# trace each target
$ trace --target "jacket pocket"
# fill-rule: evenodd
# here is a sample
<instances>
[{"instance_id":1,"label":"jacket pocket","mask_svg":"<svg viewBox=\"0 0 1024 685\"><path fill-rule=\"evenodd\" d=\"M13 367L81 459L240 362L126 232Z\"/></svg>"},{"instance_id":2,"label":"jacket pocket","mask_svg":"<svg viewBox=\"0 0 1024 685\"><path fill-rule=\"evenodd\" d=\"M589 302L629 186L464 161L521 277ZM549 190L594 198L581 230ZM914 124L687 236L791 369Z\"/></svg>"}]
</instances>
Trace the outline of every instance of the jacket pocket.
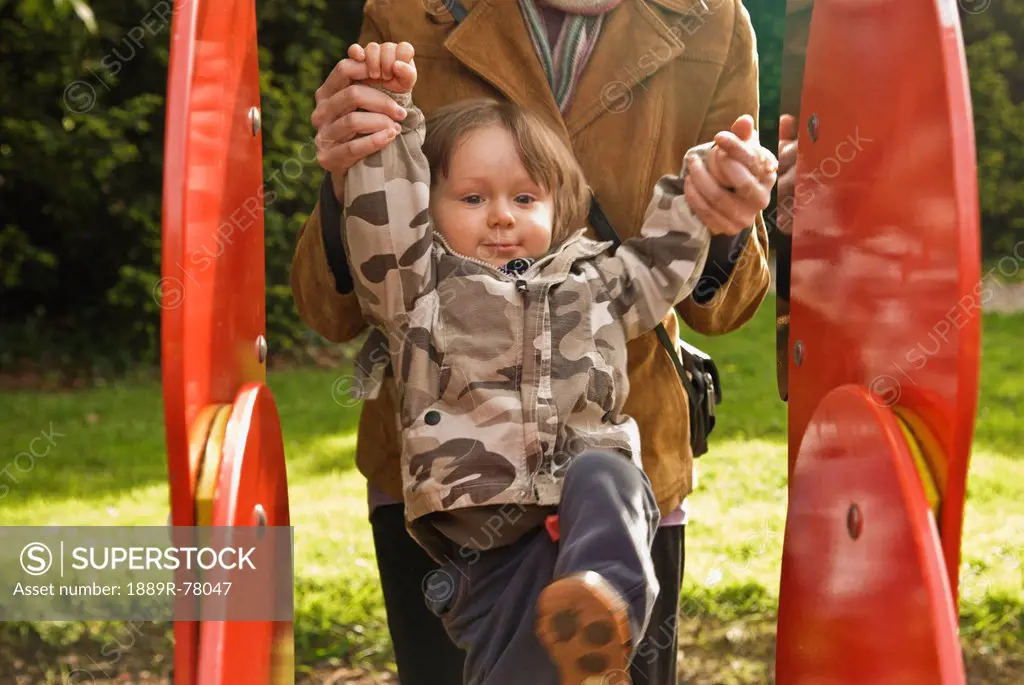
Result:
<instances>
[{"instance_id":1,"label":"jacket pocket","mask_svg":"<svg viewBox=\"0 0 1024 685\"><path fill-rule=\"evenodd\" d=\"M431 295L421 299L400 335L394 362L394 373L403 397L401 409L401 424L406 430L421 418L425 410L437 403L442 393L442 370L446 364L442 341L443 331L438 330L441 324L435 296Z\"/></svg>"}]
</instances>

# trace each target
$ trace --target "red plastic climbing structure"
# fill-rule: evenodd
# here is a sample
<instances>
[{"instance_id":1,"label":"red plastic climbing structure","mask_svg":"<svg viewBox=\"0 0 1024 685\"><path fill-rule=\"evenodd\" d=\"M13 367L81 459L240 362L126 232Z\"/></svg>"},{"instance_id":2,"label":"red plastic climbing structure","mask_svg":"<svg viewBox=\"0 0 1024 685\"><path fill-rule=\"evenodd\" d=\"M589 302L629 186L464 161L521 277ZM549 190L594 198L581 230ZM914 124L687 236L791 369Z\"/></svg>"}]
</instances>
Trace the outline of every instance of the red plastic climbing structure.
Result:
<instances>
[{"instance_id":1,"label":"red plastic climbing structure","mask_svg":"<svg viewBox=\"0 0 1024 685\"><path fill-rule=\"evenodd\" d=\"M780 254L780 268L788 272L789 293L780 293L779 363L788 382L790 487L781 579L776 671L777 683L953 684L966 682L957 633L957 586L964 498L977 398L981 309L979 223L973 127L965 59L956 0L855 1L851 0L790 0L784 63L783 111L798 118L798 154L795 195L785 200L793 215L791 254Z\"/></svg>"},{"instance_id":2,"label":"red plastic climbing structure","mask_svg":"<svg viewBox=\"0 0 1024 685\"><path fill-rule=\"evenodd\" d=\"M789 503L781 578L776 677L779 684L964 684L957 630L957 586L964 498L977 394L980 327L978 208L972 117L956 0L788 0L782 111L797 117L799 153L795 196L778 200L793 212L793 239L779 241L779 390L789 403ZM266 381L263 197L255 4L250 0L180 0L173 20L165 145L162 290L163 380L172 519L175 526L289 526L287 483L278 413ZM176 623L175 682L181 685L279 684L293 682L292 625L270 622Z\"/></svg>"},{"instance_id":3,"label":"red plastic climbing structure","mask_svg":"<svg viewBox=\"0 0 1024 685\"><path fill-rule=\"evenodd\" d=\"M265 298L261 127L255 8L253 1L219 2L185 0L175 3L166 120L162 262L162 367L172 525L177 526L289 526L289 514L283 445L277 409L266 381ZM176 622L175 627L175 684L277 684L294 682L291 622Z\"/></svg>"}]
</instances>

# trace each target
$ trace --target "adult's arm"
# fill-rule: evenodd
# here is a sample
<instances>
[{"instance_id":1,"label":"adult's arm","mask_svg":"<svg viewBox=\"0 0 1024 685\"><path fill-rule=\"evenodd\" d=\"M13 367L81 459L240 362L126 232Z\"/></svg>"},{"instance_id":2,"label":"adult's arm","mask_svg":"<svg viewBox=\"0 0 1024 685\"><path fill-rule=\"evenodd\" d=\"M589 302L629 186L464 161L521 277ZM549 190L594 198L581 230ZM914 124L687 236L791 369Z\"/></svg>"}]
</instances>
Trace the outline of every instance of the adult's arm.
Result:
<instances>
[{"instance_id":1,"label":"adult's arm","mask_svg":"<svg viewBox=\"0 0 1024 685\"><path fill-rule=\"evenodd\" d=\"M716 236L712 238L707 261L693 294L677 306L677 311L690 327L704 335L722 334L739 328L753 316L768 291L770 276L767 260L768 238L763 218L759 215L754 224L735 236ZM729 52L698 141L711 141L717 132L729 129L735 120L744 114L751 114L757 122L759 104L756 41L749 15L739 0L734 0L735 21Z\"/></svg>"},{"instance_id":2,"label":"adult's arm","mask_svg":"<svg viewBox=\"0 0 1024 685\"><path fill-rule=\"evenodd\" d=\"M290 274L291 289L298 313L305 324L325 338L334 342L346 342L358 336L367 326L357 298L353 291L353 284L341 232L342 208L333 190L332 177L328 172L321 183L319 198L308 219L299 231ZM363 46L370 42L387 42L387 0L368 0L364 8L363 23L358 43Z\"/></svg>"}]
</instances>

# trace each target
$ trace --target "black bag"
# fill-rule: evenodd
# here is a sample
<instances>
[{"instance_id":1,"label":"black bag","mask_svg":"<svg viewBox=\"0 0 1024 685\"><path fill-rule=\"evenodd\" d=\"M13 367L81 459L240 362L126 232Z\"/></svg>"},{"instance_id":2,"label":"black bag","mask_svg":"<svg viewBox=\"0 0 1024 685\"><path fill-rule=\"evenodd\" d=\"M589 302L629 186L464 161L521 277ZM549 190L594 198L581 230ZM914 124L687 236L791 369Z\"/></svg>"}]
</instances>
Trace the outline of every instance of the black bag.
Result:
<instances>
[{"instance_id":1,"label":"black bag","mask_svg":"<svg viewBox=\"0 0 1024 685\"><path fill-rule=\"evenodd\" d=\"M659 340L670 356L688 397L690 428L690 444L695 458L707 453L708 445L707 441L716 423L716 406L722 402L722 390L717 366L709 355L684 341L676 348L663 324L659 323L655 330ZM613 242L616 247L621 244L621 240L598 204L596 198L592 198L589 216L591 224L601 239Z\"/></svg>"}]
</instances>

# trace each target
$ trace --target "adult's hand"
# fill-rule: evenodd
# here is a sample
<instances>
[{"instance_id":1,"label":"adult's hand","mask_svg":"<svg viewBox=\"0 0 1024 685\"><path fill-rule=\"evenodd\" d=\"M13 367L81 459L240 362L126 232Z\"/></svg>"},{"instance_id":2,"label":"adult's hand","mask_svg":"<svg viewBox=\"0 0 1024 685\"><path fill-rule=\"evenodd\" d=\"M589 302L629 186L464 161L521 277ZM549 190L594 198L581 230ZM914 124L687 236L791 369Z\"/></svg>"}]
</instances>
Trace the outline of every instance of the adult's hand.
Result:
<instances>
[{"instance_id":1,"label":"adult's hand","mask_svg":"<svg viewBox=\"0 0 1024 685\"><path fill-rule=\"evenodd\" d=\"M779 161L778 198L776 216L776 225L779 231L786 235L791 235L792 230L796 172L797 148L797 138L796 121L792 114L784 114L780 117L779 132Z\"/></svg>"},{"instance_id":2,"label":"adult's hand","mask_svg":"<svg viewBox=\"0 0 1024 685\"><path fill-rule=\"evenodd\" d=\"M392 130L397 135L401 129L397 123L405 119L406 113L389 95L373 87L374 82L386 87L393 74L370 74L366 62L358 59L370 50L379 51L380 45L369 43L365 49L357 45L350 46L348 53L350 58L339 62L315 94L316 106L311 115L311 122L316 129L317 159L322 168L331 173L336 197L342 201L345 174L354 164L388 144L391 138L372 135L377 132ZM396 56L405 61L412 60L412 46L406 42L396 46Z\"/></svg>"},{"instance_id":3,"label":"adult's hand","mask_svg":"<svg viewBox=\"0 0 1024 685\"><path fill-rule=\"evenodd\" d=\"M691 159L685 191L685 196L690 207L714 235L734 236L754 223L756 216L768 206L771 189L776 182L777 163L773 154L760 145L752 117L744 114L734 122L729 131L722 131L715 136L715 146L709 155L707 165L698 156Z\"/></svg>"}]
</instances>

